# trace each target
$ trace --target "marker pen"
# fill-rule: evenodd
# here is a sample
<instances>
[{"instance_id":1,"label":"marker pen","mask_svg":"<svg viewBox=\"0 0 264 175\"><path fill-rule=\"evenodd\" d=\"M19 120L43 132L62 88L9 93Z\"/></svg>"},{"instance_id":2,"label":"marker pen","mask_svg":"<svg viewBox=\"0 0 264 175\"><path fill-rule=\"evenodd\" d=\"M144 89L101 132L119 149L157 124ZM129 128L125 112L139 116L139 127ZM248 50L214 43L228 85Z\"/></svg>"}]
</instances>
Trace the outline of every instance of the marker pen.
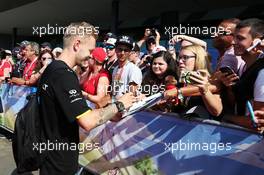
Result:
<instances>
[{"instance_id":1,"label":"marker pen","mask_svg":"<svg viewBox=\"0 0 264 175\"><path fill-rule=\"evenodd\" d=\"M253 126L255 129L257 126L257 124L255 122L255 117L253 109L251 104L248 100L246 103L246 105L248 110L250 114L250 118Z\"/></svg>"}]
</instances>

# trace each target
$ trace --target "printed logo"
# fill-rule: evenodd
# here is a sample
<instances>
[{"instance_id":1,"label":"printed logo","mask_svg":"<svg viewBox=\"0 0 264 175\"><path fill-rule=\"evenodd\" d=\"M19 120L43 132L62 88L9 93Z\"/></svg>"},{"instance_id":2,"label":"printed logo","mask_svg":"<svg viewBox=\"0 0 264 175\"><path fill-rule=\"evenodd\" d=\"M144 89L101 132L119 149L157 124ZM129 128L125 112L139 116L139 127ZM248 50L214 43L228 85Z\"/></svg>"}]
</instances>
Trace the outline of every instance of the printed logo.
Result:
<instances>
[{"instance_id":1,"label":"printed logo","mask_svg":"<svg viewBox=\"0 0 264 175\"><path fill-rule=\"evenodd\" d=\"M48 85L47 84L43 84L42 87L42 89L46 91L48 87Z\"/></svg>"},{"instance_id":2,"label":"printed logo","mask_svg":"<svg viewBox=\"0 0 264 175\"><path fill-rule=\"evenodd\" d=\"M76 94L78 92L74 89L73 89L69 91L69 94L72 95Z\"/></svg>"}]
</instances>

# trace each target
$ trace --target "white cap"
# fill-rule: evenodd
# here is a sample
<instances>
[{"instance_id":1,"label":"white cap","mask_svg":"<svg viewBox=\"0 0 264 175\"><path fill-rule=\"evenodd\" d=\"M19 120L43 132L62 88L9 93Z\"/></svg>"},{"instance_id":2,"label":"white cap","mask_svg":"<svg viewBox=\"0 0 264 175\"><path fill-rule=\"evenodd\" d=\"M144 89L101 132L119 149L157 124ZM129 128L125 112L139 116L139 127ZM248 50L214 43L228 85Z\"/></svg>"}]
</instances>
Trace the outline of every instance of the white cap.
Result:
<instances>
[{"instance_id":1,"label":"white cap","mask_svg":"<svg viewBox=\"0 0 264 175\"><path fill-rule=\"evenodd\" d=\"M62 52L62 48L58 47L57 47L53 49L52 53L55 54L56 52L60 52L61 53Z\"/></svg>"},{"instance_id":2,"label":"white cap","mask_svg":"<svg viewBox=\"0 0 264 175\"><path fill-rule=\"evenodd\" d=\"M118 39L112 38L108 38L108 41L107 39L106 44L112 45L115 46L115 44L117 40Z\"/></svg>"},{"instance_id":3,"label":"white cap","mask_svg":"<svg viewBox=\"0 0 264 175\"><path fill-rule=\"evenodd\" d=\"M154 47L153 51L152 49L152 54L154 54L160 51L167 51L165 47L159 45L159 46Z\"/></svg>"},{"instance_id":4,"label":"white cap","mask_svg":"<svg viewBox=\"0 0 264 175\"><path fill-rule=\"evenodd\" d=\"M12 52L10 50L6 50L4 51L8 54L11 54L12 56Z\"/></svg>"}]
</instances>

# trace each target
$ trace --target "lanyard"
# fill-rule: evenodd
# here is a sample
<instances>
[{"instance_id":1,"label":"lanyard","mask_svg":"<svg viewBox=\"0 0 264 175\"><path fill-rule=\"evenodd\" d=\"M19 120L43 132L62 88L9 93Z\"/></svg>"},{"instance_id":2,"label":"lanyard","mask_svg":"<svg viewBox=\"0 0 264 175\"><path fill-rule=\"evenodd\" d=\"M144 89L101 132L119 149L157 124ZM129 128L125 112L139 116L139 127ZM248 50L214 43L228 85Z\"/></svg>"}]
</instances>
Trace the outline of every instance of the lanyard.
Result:
<instances>
[{"instance_id":1,"label":"lanyard","mask_svg":"<svg viewBox=\"0 0 264 175\"><path fill-rule=\"evenodd\" d=\"M37 61L38 57L36 57L31 63L29 67L26 71L25 73L25 77L27 77L28 73L35 62Z\"/></svg>"},{"instance_id":2,"label":"lanyard","mask_svg":"<svg viewBox=\"0 0 264 175\"><path fill-rule=\"evenodd\" d=\"M108 68L109 71L113 65L114 65L117 60L117 57L113 62L112 60L112 63Z\"/></svg>"}]
</instances>

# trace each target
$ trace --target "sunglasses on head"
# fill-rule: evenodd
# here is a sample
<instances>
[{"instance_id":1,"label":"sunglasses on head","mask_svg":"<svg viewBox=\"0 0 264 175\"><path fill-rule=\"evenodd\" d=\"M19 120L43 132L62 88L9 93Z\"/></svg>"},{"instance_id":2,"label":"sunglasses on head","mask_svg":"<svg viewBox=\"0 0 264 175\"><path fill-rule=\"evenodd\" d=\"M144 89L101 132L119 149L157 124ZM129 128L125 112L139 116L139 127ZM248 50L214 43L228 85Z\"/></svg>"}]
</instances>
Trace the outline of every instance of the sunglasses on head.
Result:
<instances>
[{"instance_id":1,"label":"sunglasses on head","mask_svg":"<svg viewBox=\"0 0 264 175\"><path fill-rule=\"evenodd\" d=\"M104 47L106 48L104 49L109 50L113 50L115 47L116 46L108 45Z\"/></svg>"}]
</instances>

